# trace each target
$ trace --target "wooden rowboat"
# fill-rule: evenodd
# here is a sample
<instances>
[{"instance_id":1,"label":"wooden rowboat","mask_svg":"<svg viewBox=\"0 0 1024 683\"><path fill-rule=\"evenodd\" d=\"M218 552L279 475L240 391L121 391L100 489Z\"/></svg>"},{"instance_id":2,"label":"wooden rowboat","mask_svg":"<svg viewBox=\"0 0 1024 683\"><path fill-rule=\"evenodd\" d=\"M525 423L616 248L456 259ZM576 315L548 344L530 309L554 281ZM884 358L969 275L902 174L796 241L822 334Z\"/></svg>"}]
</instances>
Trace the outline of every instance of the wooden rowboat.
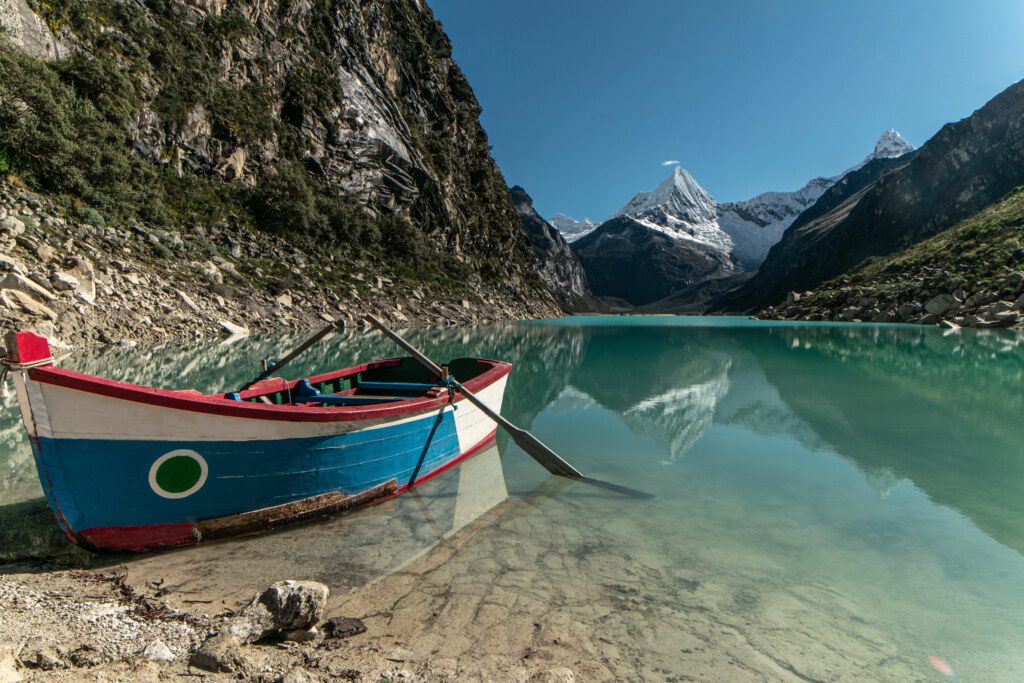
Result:
<instances>
[{"instance_id":1,"label":"wooden rowboat","mask_svg":"<svg viewBox=\"0 0 1024 683\"><path fill-rule=\"evenodd\" d=\"M175 391L125 383L55 367L45 337L20 331L7 336L8 362L44 492L60 527L70 540L91 550L140 550L188 544L343 510L395 495L468 458L495 438L496 423L456 389L443 385L411 357L383 359L299 380L265 379L243 392L206 395L194 390ZM447 363L453 377L494 410L499 412L511 364L494 360L459 358Z\"/></svg>"}]
</instances>

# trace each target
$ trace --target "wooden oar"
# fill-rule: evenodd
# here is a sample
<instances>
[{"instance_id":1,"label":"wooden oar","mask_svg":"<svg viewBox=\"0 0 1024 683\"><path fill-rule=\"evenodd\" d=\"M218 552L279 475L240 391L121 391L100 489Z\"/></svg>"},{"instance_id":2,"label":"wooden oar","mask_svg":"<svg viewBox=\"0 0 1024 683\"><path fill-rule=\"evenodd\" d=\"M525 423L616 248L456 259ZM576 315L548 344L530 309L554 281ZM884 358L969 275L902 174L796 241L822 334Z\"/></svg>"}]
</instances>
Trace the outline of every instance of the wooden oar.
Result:
<instances>
[{"instance_id":1,"label":"wooden oar","mask_svg":"<svg viewBox=\"0 0 1024 683\"><path fill-rule=\"evenodd\" d=\"M344 330L344 321L340 320L329 325L304 342L271 367L263 371L253 379L236 391L240 392L245 391L258 382L264 380L277 372L310 347L336 330Z\"/></svg>"},{"instance_id":2,"label":"wooden oar","mask_svg":"<svg viewBox=\"0 0 1024 683\"><path fill-rule=\"evenodd\" d=\"M452 384L464 397L505 430L517 445L525 451L552 474L573 479L584 479L583 475L575 468L527 431L516 426L486 405L477 396L453 379ZM397 344L402 347L438 378L442 378L444 374L440 366L435 363L373 315L367 315L366 319Z\"/></svg>"}]
</instances>

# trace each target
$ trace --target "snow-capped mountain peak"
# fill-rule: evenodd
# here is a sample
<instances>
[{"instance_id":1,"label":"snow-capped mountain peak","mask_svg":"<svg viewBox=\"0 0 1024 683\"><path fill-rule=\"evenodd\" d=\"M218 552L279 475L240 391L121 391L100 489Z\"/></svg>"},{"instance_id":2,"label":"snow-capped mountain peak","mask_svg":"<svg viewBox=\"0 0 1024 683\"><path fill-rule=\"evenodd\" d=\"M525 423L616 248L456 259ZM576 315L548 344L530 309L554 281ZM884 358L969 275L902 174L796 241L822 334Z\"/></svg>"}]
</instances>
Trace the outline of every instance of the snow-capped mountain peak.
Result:
<instances>
[{"instance_id":1,"label":"snow-capped mountain peak","mask_svg":"<svg viewBox=\"0 0 1024 683\"><path fill-rule=\"evenodd\" d=\"M897 130L890 128L877 139L873 151L869 154L858 164L846 170L844 174L861 168L868 163L877 159L896 158L915 150L914 146L907 142Z\"/></svg>"},{"instance_id":2,"label":"snow-capped mountain peak","mask_svg":"<svg viewBox=\"0 0 1024 683\"><path fill-rule=\"evenodd\" d=\"M870 158L895 158L914 150L914 147L904 139L900 133L894 129L890 128L881 135L876 142L875 146Z\"/></svg>"},{"instance_id":3,"label":"snow-capped mountain peak","mask_svg":"<svg viewBox=\"0 0 1024 683\"><path fill-rule=\"evenodd\" d=\"M655 219L663 217L672 217L690 223L697 223L714 220L716 215L716 203L709 193L702 187L690 173L680 166L676 166L669 175L652 191L639 193L615 214L616 216L627 215L639 218L649 217Z\"/></svg>"},{"instance_id":4,"label":"snow-capped mountain peak","mask_svg":"<svg viewBox=\"0 0 1024 683\"><path fill-rule=\"evenodd\" d=\"M560 232L567 242L573 242L583 237L591 232L599 226L587 217L580 221L563 213L556 213L547 221Z\"/></svg>"}]
</instances>

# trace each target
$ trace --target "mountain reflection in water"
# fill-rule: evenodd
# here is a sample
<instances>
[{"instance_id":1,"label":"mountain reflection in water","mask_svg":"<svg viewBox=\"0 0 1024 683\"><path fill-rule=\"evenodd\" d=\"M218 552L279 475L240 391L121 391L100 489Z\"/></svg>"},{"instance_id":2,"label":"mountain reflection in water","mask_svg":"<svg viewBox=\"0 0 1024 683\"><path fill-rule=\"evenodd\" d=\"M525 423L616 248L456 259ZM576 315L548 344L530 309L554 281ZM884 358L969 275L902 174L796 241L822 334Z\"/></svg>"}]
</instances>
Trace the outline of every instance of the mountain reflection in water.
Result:
<instances>
[{"instance_id":1,"label":"mountain reflection in water","mask_svg":"<svg viewBox=\"0 0 1024 683\"><path fill-rule=\"evenodd\" d=\"M125 562L134 577L166 578L194 594L241 601L264 582L298 573L341 589L375 585L339 598L356 613L388 613L404 623L432 623L416 640L458 657L479 657L501 646L482 633L519 647L553 647L546 628L571 653L600 653L576 664L592 676L638 679L679 674L718 680L735 677L834 679L906 680L934 675L927 656L937 653L963 676L981 680L1020 680L1024 675L1024 597L1019 590L1024 574L1024 342L1013 332L964 330L956 335L925 327L767 323L729 318L605 317L408 331L410 339L434 357L484 356L514 363L503 411L591 476L651 493L650 501L551 477L507 440L407 495L344 516L171 553L99 560L75 551L60 537L45 507L13 404L0 421L0 560L34 555L72 563ZM163 387L222 391L249 379L262 356L279 357L301 337L245 339L232 345L181 344L74 354L65 367ZM359 330L315 346L285 374L297 377L397 352L378 335ZM459 619L430 621L450 608Z\"/></svg>"}]
</instances>

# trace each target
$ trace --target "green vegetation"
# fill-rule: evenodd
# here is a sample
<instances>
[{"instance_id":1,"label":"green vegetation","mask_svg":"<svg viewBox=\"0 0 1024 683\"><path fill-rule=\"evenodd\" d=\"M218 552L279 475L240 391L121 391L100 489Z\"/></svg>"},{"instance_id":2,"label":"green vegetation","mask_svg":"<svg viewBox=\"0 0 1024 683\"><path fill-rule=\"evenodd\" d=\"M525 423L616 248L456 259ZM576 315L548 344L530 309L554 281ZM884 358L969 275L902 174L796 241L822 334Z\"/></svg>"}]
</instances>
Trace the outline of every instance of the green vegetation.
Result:
<instances>
[{"instance_id":1,"label":"green vegetation","mask_svg":"<svg viewBox=\"0 0 1024 683\"><path fill-rule=\"evenodd\" d=\"M986 289L1003 296L1018 296L1016 285L1011 284L1012 272L1024 270L1024 188L1018 188L999 201L972 217L947 230L903 251L867 260L844 275L826 283L800 302L800 308L840 301L851 293L887 301L898 301L916 293L925 296L941 292L950 292L960 286L970 291Z\"/></svg>"},{"instance_id":2,"label":"green vegetation","mask_svg":"<svg viewBox=\"0 0 1024 683\"><path fill-rule=\"evenodd\" d=\"M309 54L278 84L257 59L244 85L221 80L220 61L226 40L242 41L255 30L243 15L231 9L196 26L183 20L181 5L167 0L146 0L145 8L118 0L36 0L36 7L52 27L70 30L91 48L58 62L46 63L27 57L0 36L0 173L18 175L31 189L57 197L77 208L80 219L97 225L142 223L165 229L217 224L266 230L286 237L297 246L370 262L413 280L455 283L464 275L464 266L451 267L437 245L406 219L396 216L371 217L356 200L305 168L302 123L309 112L323 113L343 100L332 62L330 2L315 1ZM256 145L276 137L280 158L250 187L217 176L178 168L178 149L162 149L159 164L134 151L129 133L142 108L149 106L169 131L182 128L200 105L209 116L212 137L227 146ZM274 91L280 91L283 102L280 120L273 115ZM284 18L290 4L282 1L277 8ZM142 93L142 82L157 86Z\"/></svg>"}]
</instances>

